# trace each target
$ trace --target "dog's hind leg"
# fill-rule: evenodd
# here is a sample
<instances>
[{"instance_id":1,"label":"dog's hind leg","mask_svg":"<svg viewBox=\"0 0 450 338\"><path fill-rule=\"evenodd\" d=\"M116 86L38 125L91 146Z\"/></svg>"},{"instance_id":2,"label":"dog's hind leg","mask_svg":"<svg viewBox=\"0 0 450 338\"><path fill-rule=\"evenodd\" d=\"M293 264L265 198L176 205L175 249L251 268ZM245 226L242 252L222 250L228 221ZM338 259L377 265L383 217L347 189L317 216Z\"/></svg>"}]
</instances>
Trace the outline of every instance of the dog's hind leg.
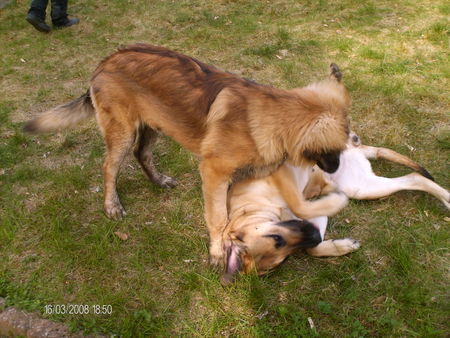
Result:
<instances>
[{"instance_id":1,"label":"dog's hind leg","mask_svg":"<svg viewBox=\"0 0 450 338\"><path fill-rule=\"evenodd\" d=\"M104 206L106 215L110 218L115 219L120 219L126 214L124 209L121 204L116 188L117 177L122 163L125 156L131 148L135 140L136 131L134 126L126 124L125 122L110 117L114 115L111 109L100 110L97 116L104 138L106 146L106 156L103 164L104 186ZM115 112L120 108L116 107ZM121 115L115 114L117 116Z\"/></svg>"},{"instance_id":2,"label":"dog's hind leg","mask_svg":"<svg viewBox=\"0 0 450 338\"><path fill-rule=\"evenodd\" d=\"M376 176L368 178L365 182L366 184L364 188L353 191L346 191L345 187L340 187L350 198L361 199L374 199L381 198L402 190L415 190L427 192L431 194L443 202L446 207L450 210L450 192L440 186L434 182L417 173L412 173L404 176L393 178L388 178Z\"/></svg>"},{"instance_id":3,"label":"dog's hind leg","mask_svg":"<svg viewBox=\"0 0 450 338\"><path fill-rule=\"evenodd\" d=\"M412 169L419 173L423 176L429 179L434 181L434 179L428 171L420 165L409 158L390 149L385 148L362 145L358 147L362 152L366 158L371 159L383 159L399 164L403 165Z\"/></svg>"},{"instance_id":4,"label":"dog's hind leg","mask_svg":"<svg viewBox=\"0 0 450 338\"><path fill-rule=\"evenodd\" d=\"M139 129L137 143L134 150L134 154L142 168L145 173L152 182L164 188L170 188L176 186L176 180L157 171L153 161L152 147L156 141L158 136L157 132L148 126L146 125L141 125Z\"/></svg>"}]
</instances>

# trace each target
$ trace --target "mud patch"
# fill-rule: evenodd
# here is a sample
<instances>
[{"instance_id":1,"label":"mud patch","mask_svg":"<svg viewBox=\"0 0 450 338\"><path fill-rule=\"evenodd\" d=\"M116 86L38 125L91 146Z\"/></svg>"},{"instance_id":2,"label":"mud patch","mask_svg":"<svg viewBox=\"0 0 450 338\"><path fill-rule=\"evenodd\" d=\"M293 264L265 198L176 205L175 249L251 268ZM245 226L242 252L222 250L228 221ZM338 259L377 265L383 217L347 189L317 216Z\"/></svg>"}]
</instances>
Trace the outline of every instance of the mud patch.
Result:
<instances>
[{"instance_id":1,"label":"mud patch","mask_svg":"<svg viewBox=\"0 0 450 338\"><path fill-rule=\"evenodd\" d=\"M91 335L85 336L80 333L71 333L65 325L41 318L36 313L28 313L17 309L13 307L5 308L5 300L0 297L0 337L7 337L11 336L15 337L19 336L28 337L68 337L72 338L85 337L105 337L98 335Z\"/></svg>"}]
</instances>

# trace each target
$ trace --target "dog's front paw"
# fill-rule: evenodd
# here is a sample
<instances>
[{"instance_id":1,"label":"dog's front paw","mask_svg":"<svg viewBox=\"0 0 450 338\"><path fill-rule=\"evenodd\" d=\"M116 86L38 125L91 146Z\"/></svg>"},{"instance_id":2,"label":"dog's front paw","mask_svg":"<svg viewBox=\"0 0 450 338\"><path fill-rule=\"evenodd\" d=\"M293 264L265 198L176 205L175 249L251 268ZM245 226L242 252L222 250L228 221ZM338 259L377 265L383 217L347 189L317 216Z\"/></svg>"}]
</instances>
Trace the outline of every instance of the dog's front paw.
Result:
<instances>
[{"instance_id":1,"label":"dog's front paw","mask_svg":"<svg viewBox=\"0 0 450 338\"><path fill-rule=\"evenodd\" d=\"M176 186L177 185L177 181L173 178L169 176L163 175L161 174L157 181L157 183L160 187L165 188L172 188Z\"/></svg>"},{"instance_id":2,"label":"dog's front paw","mask_svg":"<svg viewBox=\"0 0 450 338\"><path fill-rule=\"evenodd\" d=\"M211 241L209 251L209 263L210 265L214 270L221 271L224 266L225 260L225 254L222 241L216 240L218 241Z\"/></svg>"},{"instance_id":3,"label":"dog's front paw","mask_svg":"<svg viewBox=\"0 0 450 338\"><path fill-rule=\"evenodd\" d=\"M119 201L112 203L105 203L105 212L107 217L114 220L118 220L123 218L126 214L126 212Z\"/></svg>"},{"instance_id":4,"label":"dog's front paw","mask_svg":"<svg viewBox=\"0 0 450 338\"><path fill-rule=\"evenodd\" d=\"M336 192L329 194L328 197L331 201L331 205L333 206L334 212L334 213L338 213L341 210L346 206L348 205L349 201L349 200L346 194L342 192Z\"/></svg>"},{"instance_id":5,"label":"dog's front paw","mask_svg":"<svg viewBox=\"0 0 450 338\"><path fill-rule=\"evenodd\" d=\"M445 199L442 200L442 201L447 208L448 209L450 210L450 194L447 190L447 195Z\"/></svg>"},{"instance_id":6,"label":"dog's front paw","mask_svg":"<svg viewBox=\"0 0 450 338\"><path fill-rule=\"evenodd\" d=\"M349 238L343 238L345 239L341 239L333 240L332 242L336 249L339 253L339 255L344 255L354 251L360 248L360 242L356 240Z\"/></svg>"}]
</instances>

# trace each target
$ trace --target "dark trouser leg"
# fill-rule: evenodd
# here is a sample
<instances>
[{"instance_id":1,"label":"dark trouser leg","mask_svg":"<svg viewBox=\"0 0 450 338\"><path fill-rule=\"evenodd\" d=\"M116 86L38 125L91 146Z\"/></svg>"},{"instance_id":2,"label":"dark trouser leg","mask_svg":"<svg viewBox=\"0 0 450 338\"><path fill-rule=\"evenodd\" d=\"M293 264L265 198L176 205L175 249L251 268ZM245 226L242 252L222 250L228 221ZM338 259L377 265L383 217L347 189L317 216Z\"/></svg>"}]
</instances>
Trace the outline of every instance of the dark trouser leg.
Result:
<instances>
[{"instance_id":1,"label":"dark trouser leg","mask_svg":"<svg viewBox=\"0 0 450 338\"><path fill-rule=\"evenodd\" d=\"M31 3L30 8L28 12L29 14L33 14L34 15L40 19L45 20L46 13L46 9L48 2L48 0L32 0Z\"/></svg>"},{"instance_id":2,"label":"dark trouser leg","mask_svg":"<svg viewBox=\"0 0 450 338\"><path fill-rule=\"evenodd\" d=\"M52 0L51 3L51 13L52 23L55 25L64 25L68 21L67 14L67 10L68 0Z\"/></svg>"}]
</instances>

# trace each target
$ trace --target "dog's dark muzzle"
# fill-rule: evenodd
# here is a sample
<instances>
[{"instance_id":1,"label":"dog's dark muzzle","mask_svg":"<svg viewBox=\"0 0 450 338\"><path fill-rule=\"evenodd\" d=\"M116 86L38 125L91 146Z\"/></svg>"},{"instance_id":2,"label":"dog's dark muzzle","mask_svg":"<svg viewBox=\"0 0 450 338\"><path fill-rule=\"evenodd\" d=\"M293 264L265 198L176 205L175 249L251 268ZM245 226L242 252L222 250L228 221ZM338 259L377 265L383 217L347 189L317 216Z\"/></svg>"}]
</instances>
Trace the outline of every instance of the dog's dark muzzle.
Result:
<instances>
[{"instance_id":1,"label":"dog's dark muzzle","mask_svg":"<svg viewBox=\"0 0 450 338\"><path fill-rule=\"evenodd\" d=\"M332 173L336 172L339 167L340 163L340 158L339 153L335 154L334 153L332 154L327 154L317 160L317 165L324 171L328 173Z\"/></svg>"},{"instance_id":2,"label":"dog's dark muzzle","mask_svg":"<svg viewBox=\"0 0 450 338\"><path fill-rule=\"evenodd\" d=\"M305 151L304 156L308 159L316 162L320 169L328 173L333 173L339 168L340 162L340 151L333 151L325 153L317 153Z\"/></svg>"},{"instance_id":3,"label":"dog's dark muzzle","mask_svg":"<svg viewBox=\"0 0 450 338\"><path fill-rule=\"evenodd\" d=\"M308 221L304 220L295 220L295 219L278 223L278 225L289 229L293 236L298 237L297 243L295 245L296 248L311 248L316 246L322 241L319 229L315 225Z\"/></svg>"}]
</instances>

